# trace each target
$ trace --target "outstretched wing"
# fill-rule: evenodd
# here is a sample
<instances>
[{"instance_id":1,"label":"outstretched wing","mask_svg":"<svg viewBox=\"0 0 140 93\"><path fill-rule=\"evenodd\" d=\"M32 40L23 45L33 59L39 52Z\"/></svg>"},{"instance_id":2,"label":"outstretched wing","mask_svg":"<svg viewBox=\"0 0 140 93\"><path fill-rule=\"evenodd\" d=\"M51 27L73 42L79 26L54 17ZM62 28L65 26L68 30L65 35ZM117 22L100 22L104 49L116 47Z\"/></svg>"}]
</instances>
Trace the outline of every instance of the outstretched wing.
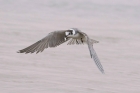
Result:
<instances>
[{"instance_id":1,"label":"outstretched wing","mask_svg":"<svg viewBox=\"0 0 140 93\"><path fill-rule=\"evenodd\" d=\"M50 33L44 38L35 43L24 49L18 51L18 53L32 53L37 52L35 53L41 52L46 48L51 47L55 47L69 40L69 39L65 37L65 32L66 30L62 31L55 31Z\"/></svg>"},{"instance_id":2,"label":"outstretched wing","mask_svg":"<svg viewBox=\"0 0 140 93\"><path fill-rule=\"evenodd\" d=\"M104 73L104 70L102 65L93 47L93 43L98 43L98 41L90 39L85 33L81 32L85 37L87 41L88 46L91 57L91 59L92 57L99 70L103 73Z\"/></svg>"},{"instance_id":3,"label":"outstretched wing","mask_svg":"<svg viewBox=\"0 0 140 93\"><path fill-rule=\"evenodd\" d=\"M95 63L100 71L103 73L104 73L104 71L103 66L102 66L98 57L93 47L93 45L90 40L91 39L87 38L87 42L90 53L92 59L93 57L93 59L95 62Z\"/></svg>"}]
</instances>

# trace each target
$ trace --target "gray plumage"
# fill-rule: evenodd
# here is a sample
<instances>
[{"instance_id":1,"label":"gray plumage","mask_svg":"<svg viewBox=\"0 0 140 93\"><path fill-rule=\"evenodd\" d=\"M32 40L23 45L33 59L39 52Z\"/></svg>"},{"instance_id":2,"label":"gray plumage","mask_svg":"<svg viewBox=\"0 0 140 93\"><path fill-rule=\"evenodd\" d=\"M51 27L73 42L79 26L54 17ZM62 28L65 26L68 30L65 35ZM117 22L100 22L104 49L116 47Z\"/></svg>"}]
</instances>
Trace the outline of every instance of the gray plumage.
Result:
<instances>
[{"instance_id":1,"label":"gray plumage","mask_svg":"<svg viewBox=\"0 0 140 93\"><path fill-rule=\"evenodd\" d=\"M55 47L69 40L68 45L79 44L87 44L88 46L91 58L94 58L92 59L96 62L95 63L101 72L104 73L104 70L96 53L94 49L93 50L93 45L94 43L98 43L98 41L94 40L89 38L88 35L76 28L74 28L67 30L55 31L50 33L44 38L35 43L24 49L18 51L18 53L32 53L36 52L37 53L41 52L46 48L51 47Z\"/></svg>"}]
</instances>

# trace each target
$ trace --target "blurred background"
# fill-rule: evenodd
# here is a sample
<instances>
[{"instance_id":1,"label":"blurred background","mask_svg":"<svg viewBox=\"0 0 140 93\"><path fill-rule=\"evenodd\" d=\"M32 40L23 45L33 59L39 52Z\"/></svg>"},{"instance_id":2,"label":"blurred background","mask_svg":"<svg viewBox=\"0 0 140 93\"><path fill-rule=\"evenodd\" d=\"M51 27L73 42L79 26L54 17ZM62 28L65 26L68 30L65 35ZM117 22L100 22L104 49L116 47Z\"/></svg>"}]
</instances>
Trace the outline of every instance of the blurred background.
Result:
<instances>
[{"instance_id":1,"label":"blurred background","mask_svg":"<svg viewBox=\"0 0 140 93\"><path fill-rule=\"evenodd\" d=\"M4 0L0 0L0 89L1 93L140 93L140 67L139 69L140 63L140 0L74 0L76 1L68 0ZM92 47L96 48L95 49L100 59L105 71L105 74L100 73L90 56L87 45L77 45L69 46L65 44L67 43L61 45L56 48L52 48L46 49L42 53L36 54L19 54L15 52L26 47L32 44L46 36L50 32L57 30L63 30L68 29L74 27L78 28L82 31L88 34L90 38L100 41Z\"/></svg>"}]
</instances>

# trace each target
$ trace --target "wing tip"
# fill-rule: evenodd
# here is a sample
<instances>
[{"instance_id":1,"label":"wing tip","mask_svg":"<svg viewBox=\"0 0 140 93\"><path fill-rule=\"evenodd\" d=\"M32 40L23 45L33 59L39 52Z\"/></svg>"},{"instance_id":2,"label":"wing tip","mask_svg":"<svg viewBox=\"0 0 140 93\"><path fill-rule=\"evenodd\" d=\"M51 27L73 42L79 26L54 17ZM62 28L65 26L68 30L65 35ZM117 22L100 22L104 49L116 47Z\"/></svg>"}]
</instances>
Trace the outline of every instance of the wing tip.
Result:
<instances>
[{"instance_id":1,"label":"wing tip","mask_svg":"<svg viewBox=\"0 0 140 93\"><path fill-rule=\"evenodd\" d=\"M101 73L104 74L105 74L104 70L102 70Z\"/></svg>"},{"instance_id":2,"label":"wing tip","mask_svg":"<svg viewBox=\"0 0 140 93\"><path fill-rule=\"evenodd\" d=\"M27 52L20 50L16 52L19 53L25 53L26 54L30 52Z\"/></svg>"},{"instance_id":3,"label":"wing tip","mask_svg":"<svg viewBox=\"0 0 140 93\"><path fill-rule=\"evenodd\" d=\"M20 49L18 52L17 50L17 53L21 53Z\"/></svg>"}]
</instances>

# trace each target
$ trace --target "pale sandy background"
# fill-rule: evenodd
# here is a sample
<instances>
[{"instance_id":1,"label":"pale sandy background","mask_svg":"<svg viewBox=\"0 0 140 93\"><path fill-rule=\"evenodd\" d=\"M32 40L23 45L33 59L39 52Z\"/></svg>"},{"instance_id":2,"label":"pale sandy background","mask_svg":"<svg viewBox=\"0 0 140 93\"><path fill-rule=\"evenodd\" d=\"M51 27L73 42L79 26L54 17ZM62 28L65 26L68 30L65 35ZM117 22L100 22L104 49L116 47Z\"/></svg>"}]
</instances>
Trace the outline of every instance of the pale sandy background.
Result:
<instances>
[{"instance_id":1,"label":"pale sandy background","mask_svg":"<svg viewBox=\"0 0 140 93\"><path fill-rule=\"evenodd\" d=\"M140 0L74 0L17 0L0 0L0 93L140 93ZM76 27L80 29L87 34L92 38L99 41L101 43L93 45L100 59L105 71L105 74L101 74L90 57L87 45L78 46L80 45L68 46L64 44L56 48L51 49L47 49L43 52L39 54L21 54L15 53L20 49L24 48L46 36L50 32L55 30L68 29L72 27Z\"/></svg>"}]
</instances>

